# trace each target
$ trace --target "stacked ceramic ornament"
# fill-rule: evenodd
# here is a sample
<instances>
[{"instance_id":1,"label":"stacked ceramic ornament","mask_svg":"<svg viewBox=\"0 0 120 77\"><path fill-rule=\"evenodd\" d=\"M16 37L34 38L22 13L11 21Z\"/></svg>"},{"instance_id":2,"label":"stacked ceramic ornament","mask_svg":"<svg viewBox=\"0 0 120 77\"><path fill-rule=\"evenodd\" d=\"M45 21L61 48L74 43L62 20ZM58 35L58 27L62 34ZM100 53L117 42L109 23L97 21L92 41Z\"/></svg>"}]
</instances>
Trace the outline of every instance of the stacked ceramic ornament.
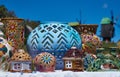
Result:
<instances>
[{"instance_id":1,"label":"stacked ceramic ornament","mask_svg":"<svg viewBox=\"0 0 120 77\"><path fill-rule=\"evenodd\" d=\"M100 40L95 34L91 33L84 33L80 35L78 34L79 33L67 24L55 23L45 23L47 24L42 24L35 28L30 34L27 41L27 47L28 51L26 51L23 49L16 49L16 51L14 54L12 51L12 47L9 45L5 39L1 37L0 40L0 69L4 71L19 72L25 72L29 73L33 71L48 72L54 72L55 69L59 69L64 71L68 70L73 71L86 71L84 70L91 71L107 70L114 69L119 69L120 67L120 62L119 57L120 59L119 50L120 49L116 50L118 48L112 47L108 49L106 54L106 48L101 48L102 43L101 42Z\"/></svg>"},{"instance_id":2,"label":"stacked ceramic ornament","mask_svg":"<svg viewBox=\"0 0 120 77\"><path fill-rule=\"evenodd\" d=\"M44 23L46 24L42 24L35 28L30 34L27 41L27 46L29 54L34 58L35 58L37 54L38 55L43 52L47 52L53 55L56 59L51 58L53 57L49 57L49 55L43 58L43 62L44 62L45 62L45 65L44 67L46 67L48 68L48 65L49 65L50 68L52 66L50 65L49 64L52 64L50 63L55 61L51 61L51 60L53 60L51 59L56 60L56 65L55 65L57 70L61 70L64 69L64 65L65 65L62 58L63 58L67 51L73 47L73 46L77 48L76 49L80 50L81 48L81 40L80 36L77 31L67 24L57 23ZM36 59L40 60L39 55ZM39 63L35 61L35 64L38 65ZM47 60L48 58L48 61L50 60L50 61L50 62L47 62L44 60ZM42 65L41 67L43 68L43 67ZM43 64L44 64L44 63L41 63ZM51 69L47 69L49 70Z\"/></svg>"},{"instance_id":3,"label":"stacked ceramic ornament","mask_svg":"<svg viewBox=\"0 0 120 77\"><path fill-rule=\"evenodd\" d=\"M67 24L53 23L49 23L45 24L42 24L35 28L30 34L28 38L27 45L28 52L23 49L16 49L14 53L13 51L12 53L12 48L5 48L10 46L5 46L2 44L0 44L1 48L0 47L1 51L0 53L1 59L1 63L0 65L2 69L4 67L3 71L7 68L7 71L14 72L25 72L29 73L33 71L47 72L54 71L54 70L60 68L58 69L62 70L64 69L64 65L67 70L71 70L75 71L77 70L82 71L84 70L82 57L81 56L81 50L80 52L81 46L81 39L77 31L75 30ZM74 54L73 55L67 57L71 59L70 60L68 59L63 61L63 58L65 55L70 49L70 53ZM10 45L7 43L5 43L5 45ZM72 67L75 65L76 65L74 68ZM76 60L75 64L74 61L74 60ZM70 48L74 47L73 48L73 49ZM76 62L79 61L81 62ZM2 39L1 41L3 41ZM77 59L76 57L77 55ZM3 62L4 64L2 64ZM5 66L9 66L7 67Z\"/></svg>"}]
</instances>

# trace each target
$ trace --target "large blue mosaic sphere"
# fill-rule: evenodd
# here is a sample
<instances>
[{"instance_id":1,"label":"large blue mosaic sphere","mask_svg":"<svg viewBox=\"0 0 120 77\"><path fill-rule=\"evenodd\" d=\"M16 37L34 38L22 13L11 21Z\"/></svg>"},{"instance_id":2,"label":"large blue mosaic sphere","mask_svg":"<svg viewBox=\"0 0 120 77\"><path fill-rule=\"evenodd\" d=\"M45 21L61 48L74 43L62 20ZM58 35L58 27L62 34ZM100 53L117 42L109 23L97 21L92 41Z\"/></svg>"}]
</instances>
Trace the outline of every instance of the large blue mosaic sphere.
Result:
<instances>
[{"instance_id":1,"label":"large blue mosaic sphere","mask_svg":"<svg viewBox=\"0 0 120 77\"><path fill-rule=\"evenodd\" d=\"M69 49L74 46L78 48L79 50L81 47L81 40L80 36L76 30L71 27L67 24L53 23L45 23L47 24L42 24L35 28L30 34L27 41L27 45L28 51L33 58L38 54L42 52L65 52ZM59 53L51 53L56 56ZM59 55L61 57L62 57L62 53L61 56Z\"/></svg>"}]
</instances>

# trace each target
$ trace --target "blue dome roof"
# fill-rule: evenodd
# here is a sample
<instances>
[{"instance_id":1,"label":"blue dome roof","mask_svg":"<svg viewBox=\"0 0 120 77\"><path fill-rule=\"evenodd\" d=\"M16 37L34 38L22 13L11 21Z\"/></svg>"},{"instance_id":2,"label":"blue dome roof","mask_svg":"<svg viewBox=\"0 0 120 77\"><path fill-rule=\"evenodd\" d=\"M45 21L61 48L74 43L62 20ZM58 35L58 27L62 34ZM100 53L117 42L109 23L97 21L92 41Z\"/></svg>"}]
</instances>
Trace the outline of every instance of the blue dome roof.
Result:
<instances>
[{"instance_id":1,"label":"blue dome roof","mask_svg":"<svg viewBox=\"0 0 120 77\"><path fill-rule=\"evenodd\" d=\"M67 24L53 23L45 23L47 24L42 24L35 28L30 34L27 41L27 47L29 52L32 57L36 57L35 56L43 51L48 52L55 52L66 51L72 47L73 46L77 47L79 50L81 47L81 38L77 31L71 27Z\"/></svg>"}]
</instances>

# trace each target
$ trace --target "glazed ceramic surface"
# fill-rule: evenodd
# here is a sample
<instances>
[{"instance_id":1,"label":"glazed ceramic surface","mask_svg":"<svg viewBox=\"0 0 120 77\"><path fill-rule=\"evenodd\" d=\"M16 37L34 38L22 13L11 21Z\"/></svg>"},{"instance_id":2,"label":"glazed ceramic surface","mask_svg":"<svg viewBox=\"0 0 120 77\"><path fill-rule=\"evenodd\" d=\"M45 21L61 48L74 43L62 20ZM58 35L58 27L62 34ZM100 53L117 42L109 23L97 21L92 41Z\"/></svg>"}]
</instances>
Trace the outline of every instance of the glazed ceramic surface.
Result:
<instances>
[{"instance_id":1,"label":"glazed ceramic surface","mask_svg":"<svg viewBox=\"0 0 120 77\"><path fill-rule=\"evenodd\" d=\"M0 37L0 71L7 71L9 67L9 66L8 62L11 56L12 56L12 52L10 51L12 51L12 47L8 44L7 40L6 40L2 37Z\"/></svg>"},{"instance_id":2,"label":"glazed ceramic surface","mask_svg":"<svg viewBox=\"0 0 120 77\"><path fill-rule=\"evenodd\" d=\"M65 52L73 46L77 47L79 50L81 47L81 40L80 36L76 30L71 27L67 24L53 23L45 23L47 24L42 24L40 25L32 31L28 38L27 43L27 47L29 52L32 57L36 57L35 56L43 51L48 52ZM58 54L60 53L56 53L56 55Z\"/></svg>"},{"instance_id":3,"label":"glazed ceramic surface","mask_svg":"<svg viewBox=\"0 0 120 77\"><path fill-rule=\"evenodd\" d=\"M35 57L34 62L36 64L37 70L44 72L49 71L54 71L55 69L56 62L56 58L54 56L47 52L44 52L40 54Z\"/></svg>"}]
</instances>

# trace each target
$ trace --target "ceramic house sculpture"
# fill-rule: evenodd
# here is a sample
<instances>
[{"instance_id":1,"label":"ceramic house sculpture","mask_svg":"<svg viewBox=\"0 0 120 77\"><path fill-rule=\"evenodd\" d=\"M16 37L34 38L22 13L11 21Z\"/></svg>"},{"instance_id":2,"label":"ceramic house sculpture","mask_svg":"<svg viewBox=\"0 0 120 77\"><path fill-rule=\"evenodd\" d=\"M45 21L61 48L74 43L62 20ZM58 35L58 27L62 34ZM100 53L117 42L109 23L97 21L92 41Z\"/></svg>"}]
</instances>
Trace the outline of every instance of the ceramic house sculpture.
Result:
<instances>
[{"instance_id":1,"label":"ceramic house sculpture","mask_svg":"<svg viewBox=\"0 0 120 77\"><path fill-rule=\"evenodd\" d=\"M32 72L31 67L32 63L31 65L32 61L31 58L28 53L26 53L23 49L19 49L17 53L16 51L11 58L10 65L10 71L13 72L25 72L29 73Z\"/></svg>"},{"instance_id":2,"label":"ceramic house sculpture","mask_svg":"<svg viewBox=\"0 0 120 77\"><path fill-rule=\"evenodd\" d=\"M39 54L35 57L34 61L36 68L37 71L44 72L53 72L55 69L56 62L56 58L54 56L47 52L42 52L44 53Z\"/></svg>"},{"instance_id":3,"label":"ceramic house sculpture","mask_svg":"<svg viewBox=\"0 0 120 77\"><path fill-rule=\"evenodd\" d=\"M75 47L73 47L69 50L68 51L63 58L64 62L64 70L63 68L64 71L68 70L75 71L83 71L84 69L83 62L83 58L82 60L83 55L82 52Z\"/></svg>"},{"instance_id":4,"label":"ceramic house sculpture","mask_svg":"<svg viewBox=\"0 0 120 77\"><path fill-rule=\"evenodd\" d=\"M32 31L29 36L27 42L27 48L29 52L29 53L33 58L38 54L39 54L44 51L44 52L48 52L55 56L56 58L56 69L63 69L63 61L62 59L67 50L71 48L73 46L77 47L79 50L81 47L81 38L77 31L71 27L67 24L55 23L44 23L46 24L41 24Z\"/></svg>"}]
</instances>

